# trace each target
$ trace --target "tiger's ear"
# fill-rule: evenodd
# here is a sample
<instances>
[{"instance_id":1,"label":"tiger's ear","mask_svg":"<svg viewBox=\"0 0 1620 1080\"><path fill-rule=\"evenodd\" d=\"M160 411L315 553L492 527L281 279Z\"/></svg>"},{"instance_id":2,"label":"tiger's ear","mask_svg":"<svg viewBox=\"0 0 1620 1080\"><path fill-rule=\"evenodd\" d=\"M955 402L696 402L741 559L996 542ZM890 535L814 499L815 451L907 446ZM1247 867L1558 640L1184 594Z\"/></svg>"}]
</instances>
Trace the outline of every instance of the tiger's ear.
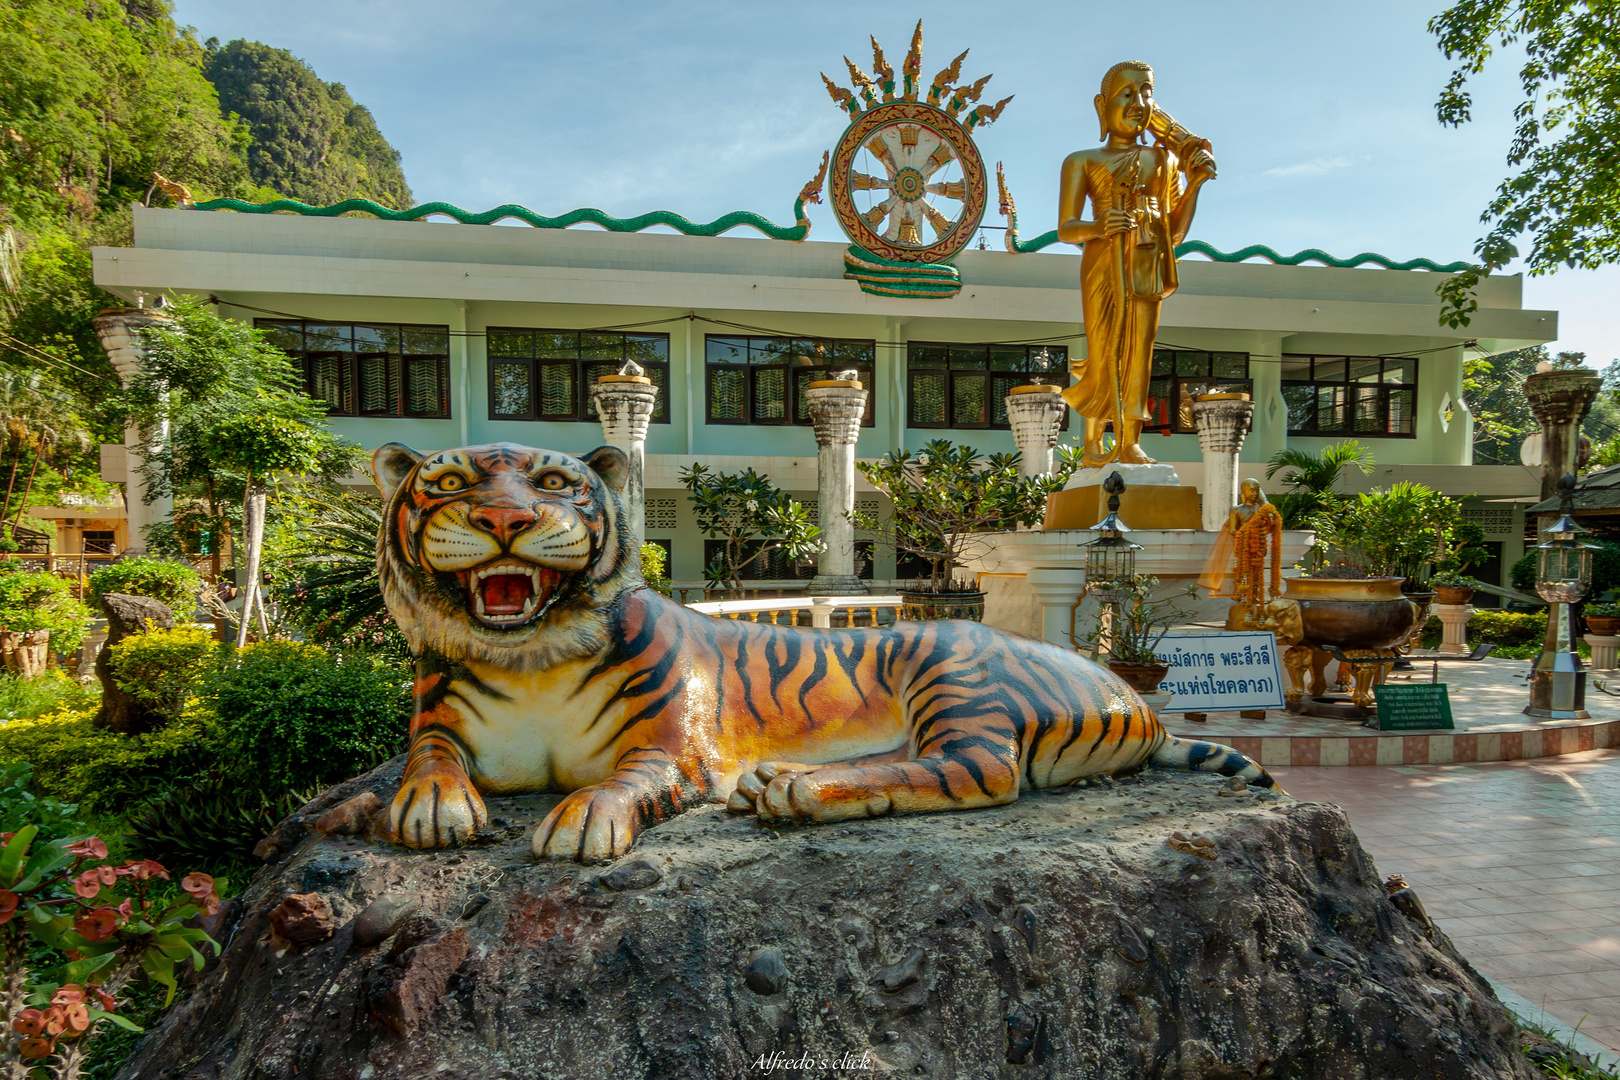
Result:
<instances>
[{"instance_id":1,"label":"tiger's ear","mask_svg":"<svg viewBox=\"0 0 1620 1080\"><path fill-rule=\"evenodd\" d=\"M406 478L414 467L423 459L423 455L400 443L390 442L378 448L372 458L373 477L385 500L391 498L398 485Z\"/></svg>"},{"instance_id":2,"label":"tiger's ear","mask_svg":"<svg viewBox=\"0 0 1620 1080\"><path fill-rule=\"evenodd\" d=\"M628 456L621 450L610 445L603 445L580 459L594 471L613 492L622 494L629 476L630 464Z\"/></svg>"}]
</instances>

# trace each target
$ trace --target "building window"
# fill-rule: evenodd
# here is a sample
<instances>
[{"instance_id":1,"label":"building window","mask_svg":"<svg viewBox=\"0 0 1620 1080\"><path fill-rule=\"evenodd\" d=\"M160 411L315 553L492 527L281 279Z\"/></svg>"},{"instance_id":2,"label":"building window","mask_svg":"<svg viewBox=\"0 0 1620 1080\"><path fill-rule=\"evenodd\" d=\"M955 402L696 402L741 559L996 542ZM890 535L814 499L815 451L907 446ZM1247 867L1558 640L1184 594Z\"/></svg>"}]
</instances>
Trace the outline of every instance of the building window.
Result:
<instances>
[{"instance_id":1,"label":"building window","mask_svg":"<svg viewBox=\"0 0 1620 1080\"><path fill-rule=\"evenodd\" d=\"M908 388L908 426L915 428L1009 428L1005 400L1011 388L1038 380L1068 386L1068 355L1066 347L914 342L907 346ZM1067 410L1062 424L1067 428Z\"/></svg>"},{"instance_id":2,"label":"building window","mask_svg":"<svg viewBox=\"0 0 1620 1080\"><path fill-rule=\"evenodd\" d=\"M314 321L259 319L255 325L300 368L307 394L327 403L329 416L451 417L447 326L331 323Z\"/></svg>"},{"instance_id":3,"label":"building window","mask_svg":"<svg viewBox=\"0 0 1620 1080\"><path fill-rule=\"evenodd\" d=\"M668 400L669 340L666 334L605 333L521 328L490 328L487 332L490 418L498 420L595 421L598 415L589 389L601 374L617 374L627 361L638 363L659 390L652 423L669 423Z\"/></svg>"},{"instance_id":4,"label":"building window","mask_svg":"<svg viewBox=\"0 0 1620 1080\"><path fill-rule=\"evenodd\" d=\"M1413 358L1286 355L1282 357L1282 392L1288 407L1288 434L1311 435L1349 435L1371 437L1414 437L1417 384L1417 360Z\"/></svg>"},{"instance_id":5,"label":"building window","mask_svg":"<svg viewBox=\"0 0 1620 1080\"><path fill-rule=\"evenodd\" d=\"M1252 383L1249 376L1249 354L1240 352L1213 352L1190 350L1155 349L1153 356L1147 408L1151 418L1144 425L1144 430L1165 433L1197 433L1191 405L1198 395L1215 392L1235 392L1252 393Z\"/></svg>"},{"instance_id":6,"label":"building window","mask_svg":"<svg viewBox=\"0 0 1620 1080\"><path fill-rule=\"evenodd\" d=\"M812 424L804 391L810 382L831 377L834 372L853 369L868 390L868 405L861 424L869 428L875 424L870 393L873 382L875 347L874 341L772 337L708 336L706 340L706 410L709 424Z\"/></svg>"}]
</instances>

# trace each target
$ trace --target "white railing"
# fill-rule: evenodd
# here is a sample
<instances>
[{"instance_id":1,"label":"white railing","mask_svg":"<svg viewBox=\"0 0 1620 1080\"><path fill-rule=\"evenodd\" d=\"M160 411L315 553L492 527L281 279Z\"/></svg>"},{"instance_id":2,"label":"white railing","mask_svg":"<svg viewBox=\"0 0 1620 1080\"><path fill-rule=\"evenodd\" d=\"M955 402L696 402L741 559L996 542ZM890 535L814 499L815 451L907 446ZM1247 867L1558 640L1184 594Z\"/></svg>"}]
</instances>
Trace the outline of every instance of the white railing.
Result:
<instances>
[{"instance_id":1,"label":"white railing","mask_svg":"<svg viewBox=\"0 0 1620 1080\"><path fill-rule=\"evenodd\" d=\"M866 615L865 625L874 626L879 624L879 610L898 609L901 603L900 595L877 596L789 597L699 602L686 605L692 610L718 617L769 623L773 625L798 625L800 612L809 612L811 627L831 628L834 612L843 612L845 626L856 626L861 612Z\"/></svg>"}]
</instances>

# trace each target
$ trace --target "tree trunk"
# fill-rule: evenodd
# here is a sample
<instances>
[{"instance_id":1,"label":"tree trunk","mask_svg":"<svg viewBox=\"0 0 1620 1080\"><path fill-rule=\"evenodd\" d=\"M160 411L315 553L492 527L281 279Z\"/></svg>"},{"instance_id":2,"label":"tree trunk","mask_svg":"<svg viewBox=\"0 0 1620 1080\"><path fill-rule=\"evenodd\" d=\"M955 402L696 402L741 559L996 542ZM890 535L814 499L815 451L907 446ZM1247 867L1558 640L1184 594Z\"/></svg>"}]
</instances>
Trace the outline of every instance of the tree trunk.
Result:
<instances>
[{"instance_id":1,"label":"tree trunk","mask_svg":"<svg viewBox=\"0 0 1620 1080\"><path fill-rule=\"evenodd\" d=\"M10 475L4 499L0 504L0 520L4 520L9 514L9 507L19 459L23 448L19 445L18 452L18 457L14 457L11 464Z\"/></svg>"},{"instance_id":2,"label":"tree trunk","mask_svg":"<svg viewBox=\"0 0 1620 1080\"><path fill-rule=\"evenodd\" d=\"M263 605L259 584L266 496L264 488L250 478L244 502L244 531L247 544L247 564L242 607L239 614L237 641L238 649L246 645L254 604ZM261 628L267 632L261 609Z\"/></svg>"},{"instance_id":3,"label":"tree trunk","mask_svg":"<svg viewBox=\"0 0 1620 1080\"><path fill-rule=\"evenodd\" d=\"M35 479L40 461L40 455L36 454L21 497L19 503L14 524L20 523L21 517L25 514L33 483Z\"/></svg>"}]
</instances>

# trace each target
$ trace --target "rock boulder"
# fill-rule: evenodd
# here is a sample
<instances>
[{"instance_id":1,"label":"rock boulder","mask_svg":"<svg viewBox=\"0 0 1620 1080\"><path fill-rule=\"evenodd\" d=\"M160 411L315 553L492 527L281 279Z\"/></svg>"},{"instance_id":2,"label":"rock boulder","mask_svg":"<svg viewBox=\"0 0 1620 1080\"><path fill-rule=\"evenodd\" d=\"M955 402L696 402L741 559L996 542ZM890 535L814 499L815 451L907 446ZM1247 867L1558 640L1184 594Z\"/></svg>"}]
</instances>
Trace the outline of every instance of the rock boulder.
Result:
<instances>
[{"instance_id":1,"label":"rock boulder","mask_svg":"<svg viewBox=\"0 0 1620 1080\"><path fill-rule=\"evenodd\" d=\"M1005 808L774 831L708 806L647 832L632 853L611 867L532 862L528 838L556 796L490 799L491 826L467 849L419 853L313 827L324 812L370 790L385 804L398 784L398 761L327 793L278 830L271 856L218 933L226 952L146 1040L120 1075L128 1080L438 1077L442 1080L908 1076L979 1078L1519 1078L1533 1078L1500 1002L1444 935L1395 907L1338 807L1230 791L1218 777L1153 772L1127 781L1030 794ZM289 900L302 911L323 903L336 927L330 938L300 943L271 932Z\"/></svg>"}]
</instances>

